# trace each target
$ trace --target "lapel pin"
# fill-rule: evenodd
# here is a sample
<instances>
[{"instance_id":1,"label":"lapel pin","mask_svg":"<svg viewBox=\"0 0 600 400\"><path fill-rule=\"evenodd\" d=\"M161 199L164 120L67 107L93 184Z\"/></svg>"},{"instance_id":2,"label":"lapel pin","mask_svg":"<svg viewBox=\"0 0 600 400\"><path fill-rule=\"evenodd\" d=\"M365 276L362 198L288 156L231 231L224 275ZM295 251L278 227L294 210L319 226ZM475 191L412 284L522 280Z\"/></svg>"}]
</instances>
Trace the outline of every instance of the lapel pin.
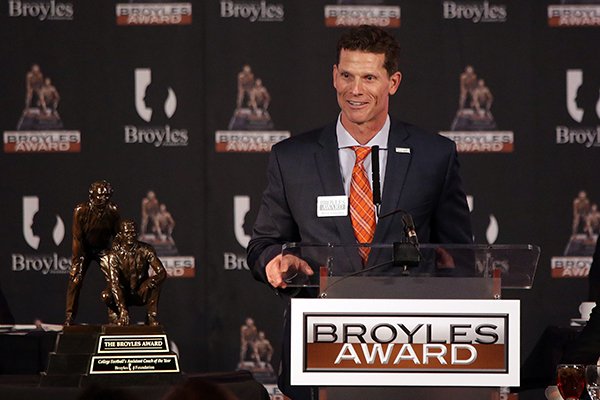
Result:
<instances>
[{"instance_id":1,"label":"lapel pin","mask_svg":"<svg viewBox=\"0 0 600 400\"><path fill-rule=\"evenodd\" d=\"M411 149L410 148L400 147L396 147L395 149L396 153L402 153L409 154L411 153Z\"/></svg>"}]
</instances>

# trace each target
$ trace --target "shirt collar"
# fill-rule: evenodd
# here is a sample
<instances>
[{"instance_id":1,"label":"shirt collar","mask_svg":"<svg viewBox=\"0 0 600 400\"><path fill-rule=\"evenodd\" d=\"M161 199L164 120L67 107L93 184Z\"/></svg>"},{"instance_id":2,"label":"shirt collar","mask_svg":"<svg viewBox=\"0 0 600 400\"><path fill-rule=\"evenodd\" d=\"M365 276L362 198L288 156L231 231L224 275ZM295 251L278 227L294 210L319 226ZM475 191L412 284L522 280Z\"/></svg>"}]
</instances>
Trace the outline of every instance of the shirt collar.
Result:
<instances>
[{"instance_id":1,"label":"shirt collar","mask_svg":"<svg viewBox=\"0 0 600 400\"><path fill-rule=\"evenodd\" d=\"M339 149L355 146L362 146L361 144L357 142L343 126L341 122L341 113L338 117L336 127L336 134ZM368 147L376 145L380 147L380 149L387 149L390 127L390 117L388 115L384 124L380 131L366 144L363 146Z\"/></svg>"}]
</instances>

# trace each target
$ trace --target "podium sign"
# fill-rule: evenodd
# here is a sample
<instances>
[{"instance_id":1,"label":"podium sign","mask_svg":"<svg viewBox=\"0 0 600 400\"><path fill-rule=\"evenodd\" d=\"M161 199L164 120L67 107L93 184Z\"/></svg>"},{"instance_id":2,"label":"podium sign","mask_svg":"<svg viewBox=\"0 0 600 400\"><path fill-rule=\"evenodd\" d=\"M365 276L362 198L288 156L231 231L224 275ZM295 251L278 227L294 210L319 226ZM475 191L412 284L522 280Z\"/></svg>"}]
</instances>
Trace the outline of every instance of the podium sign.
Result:
<instances>
[{"instance_id":1,"label":"podium sign","mask_svg":"<svg viewBox=\"0 0 600 400\"><path fill-rule=\"evenodd\" d=\"M291 384L296 385L333 386L470 386L490 387L519 386L520 344L520 304L518 300L448 300L350 299L293 299L291 307Z\"/></svg>"}]
</instances>

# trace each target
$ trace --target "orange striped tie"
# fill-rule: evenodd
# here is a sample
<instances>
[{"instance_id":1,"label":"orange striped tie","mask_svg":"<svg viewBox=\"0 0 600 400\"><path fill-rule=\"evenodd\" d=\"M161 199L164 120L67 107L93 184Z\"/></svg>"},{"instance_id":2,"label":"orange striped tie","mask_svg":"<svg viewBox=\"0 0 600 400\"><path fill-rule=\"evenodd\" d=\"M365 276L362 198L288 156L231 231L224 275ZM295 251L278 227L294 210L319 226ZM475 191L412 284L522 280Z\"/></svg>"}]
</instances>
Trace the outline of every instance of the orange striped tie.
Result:
<instances>
[{"instance_id":1,"label":"orange striped tie","mask_svg":"<svg viewBox=\"0 0 600 400\"><path fill-rule=\"evenodd\" d=\"M374 206L372 198L372 190L366 172L363 167L364 160L372 150L368 147L355 146L351 148L356 152L356 160L353 169L350 190L350 212L351 220L357 242L362 243L371 243L373 239L376 225ZM360 247L359 252L363 262L363 266L366 265L370 249L365 247Z\"/></svg>"}]
</instances>

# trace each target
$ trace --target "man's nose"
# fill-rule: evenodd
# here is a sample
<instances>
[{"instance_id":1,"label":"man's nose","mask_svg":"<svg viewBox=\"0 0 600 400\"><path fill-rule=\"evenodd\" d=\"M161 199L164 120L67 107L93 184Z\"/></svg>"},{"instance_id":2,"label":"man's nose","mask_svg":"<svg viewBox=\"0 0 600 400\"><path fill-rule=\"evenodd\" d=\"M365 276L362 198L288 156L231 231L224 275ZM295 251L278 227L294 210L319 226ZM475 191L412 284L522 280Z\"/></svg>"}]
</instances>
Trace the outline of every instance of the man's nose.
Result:
<instances>
[{"instance_id":1,"label":"man's nose","mask_svg":"<svg viewBox=\"0 0 600 400\"><path fill-rule=\"evenodd\" d=\"M356 95L362 93L362 83L360 79L361 78L356 77L358 78L354 80L351 85L351 93Z\"/></svg>"}]
</instances>

